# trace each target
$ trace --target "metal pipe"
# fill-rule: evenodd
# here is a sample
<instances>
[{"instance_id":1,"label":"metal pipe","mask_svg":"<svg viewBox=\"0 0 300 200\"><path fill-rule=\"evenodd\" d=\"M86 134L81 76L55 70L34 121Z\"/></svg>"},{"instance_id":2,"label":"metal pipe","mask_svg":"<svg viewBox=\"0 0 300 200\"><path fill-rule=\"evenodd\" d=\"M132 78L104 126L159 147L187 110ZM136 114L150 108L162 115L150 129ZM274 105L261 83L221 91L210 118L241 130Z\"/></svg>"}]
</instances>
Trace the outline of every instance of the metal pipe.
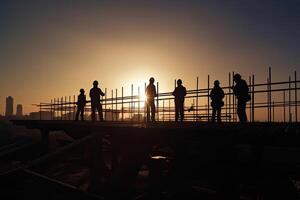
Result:
<instances>
[{"instance_id":1,"label":"metal pipe","mask_svg":"<svg viewBox=\"0 0 300 200\"><path fill-rule=\"evenodd\" d=\"M231 91L230 88L232 87L231 82L231 74L229 71L229 84L228 88L229 100L228 109L230 117L232 113L231 112L231 93L230 95ZM231 116L229 119L229 122L231 122Z\"/></svg>"},{"instance_id":2,"label":"metal pipe","mask_svg":"<svg viewBox=\"0 0 300 200\"><path fill-rule=\"evenodd\" d=\"M268 118L268 122L272 121L269 119L271 118L270 113L270 102L269 87L269 78L267 78L267 84L268 82L267 89L267 108Z\"/></svg>"},{"instance_id":3,"label":"metal pipe","mask_svg":"<svg viewBox=\"0 0 300 200\"><path fill-rule=\"evenodd\" d=\"M71 96L69 96L68 109L69 113L68 111L68 120L71 120Z\"/></svg>"},{"instance_id":4,"label":"metal pipe","mask_svg":"<svg viewBox=\"0 0 300 200\"><path fill-rule=\"evenodd\" d=\"M208 74L207 85L208 83L207 88L207 122L211 121L210 120L210 105L209 104L210 100L209 96L210 82L210 77Z\"/></svg>"},{"instance_id":5,"label":"metal pipe","mask_svg":"<svg viewBox=\"0 0 300 200\"><path fill-rule=\"evenodd\" d=\"M138 86L138 122L140 122L140 86Z\"/></svg>"},{"instance_id":6,"label":"metal pipe","mask_svg":"<svg viewBox=\"0 0 300 200\"><path fill-rule=\"evenodd\" d=\"M271 107L272 97L272 83L271 85L272 81L272 78L271 67L269 67L269 94L270 108L269 110L270 114L270 121L272 118L272 111Z\"/></svg>"},{"instance_id":7,"label":"metal pipe","mask_svg":"<svg viewBox=\"0 0 300 200\"><path fill-rule=\"evenodd\" d=\"M290 124L292 120L291 107L291 76L289 76L289 88L288 92L289 90L288 97L289 100L288 101L289 117L289 120Z\"/></svg>"},{"instance_id":8,"label":"metal pipe","mask_svg":"<svg viewBox=\"0 0 300 200\"><path fill-rule=\"evenodd\" d=\"M235 96L233 93L232 98L232 110L233 122L237 121L236 120L236 116L235 103ZM234 79L233 81L234 73L233 71L232 74L232 83L234 86Z\"/></svg>"},{"instance_id":9,"label":"metal pipe","mask_svg":"<svg viewBox=\"0 0 300 200\"><path fill-rule=\"evenodd\" d=\"M118 94L117 87L115 91L116 91L116 97L115 95L116 99L115 101L116 107L115 105L116 110L115 113L116 121L118 121L119 112L118 111L118 99L117 92Z\"/></svg>"},{"instance_id":10,"label":"metal pipe","mask_svg":"<svg viewBox=\"0 0 300 200\"><path fill-rule=\"evenodd\" d=\"M283 108L284 116L284 122L286 122L286 106L285 93L285 89L283 92L283 100L284 104Z\"/></svg>"},{"instance_id":11,"label":"metal pipe","mask_svg":"<svg viewBox=\"0 0 300 200\"><path fill-rule=\"evenodd\" d=\"M74 102L73 111L73 120L75 120L75 119L76 105L75 107L76 103L76 99L74 94L73 96L73 104Z\"/></svg>"},{"instance_id":12,"label":"metal pipe","mask_svg":"<svg viewBox=\"0 0 300 200\"><path fill-rule=\"evenodd\" d=\"M171 121L171 100L169 98L168 102L169 100L169 121Z\"/></svg>"},{"instance_id":13,"label":"metal pipe","mask_svg":"<svg viewBox=\"0 0 300 200\"><path fill-rule=\"evenodd\" d=\"M157 121L159 121L159 82L157 82Z\"/></svg>"},{"instance_id":14,"label":"metal pipe","mask_svg":"<svg viewBox=\"0 0 300 200\"><path fill-rule=\"evenodd\" d=\"M196 116L199 116L198 115L198 104L199 92L198 94L199 86L199 78L197 75L197 79L196 88L197 92L196 95L197 93L196 102ZM197 121L197 117L196 118L195 120Z\"/></svg>"},{"instance_id":15,"label":"metal pipe","mask_svg":"<svg viewBox=\"0 0 300 200\"><path fill-rule=\"evenodd\" d=\"M124 96L124 90L122 86L122 98L121 96L122 100L122 103L121 101L122 107L122 121L124 121L124 98L123 100Z\"/></svg>"},{"instance_id":16,"label":"metal pipe","mask_svg":"<svg viewBox=\"0 0 300 200\"><path fill-rule=\"evenodd\" d=\"M294 81L295 88L294 92L295 92L294 96L295 95L294 99L295 97L295 106L294 104L295 108L295 121L297 124L298 120L298 116L297 107L298 109L297 104L297 73L298 72L294 71L294 75L295 83Z\"/></svg>"},{"instance_id":17,"label":"metal pipe","mask_svg":"<svg viewBox=\"0 0 300 200\"><path fill-rule=\"evenodd\" d=\"M52 108L53 100L51 99L50 113L51 119L52 120L53 120L53 116L52 111L53 113Z\"/></svg>"},{"instance_id":18,"label":"metal pipe","mask_svg":"<svg viewBox=\"0 0 300 200\"><path fill-rule=\"evenodd\" d=\"M255 105L254 107L255 103L255 99L254 96L255 90L254 83L255 85L254 79L254 75L252 75L252 102L251 100L252 106L252 122L254 122L255 118L254 114L255 112Z\"/></svg>"},{"instance_id":19,"label":"metal pipe","mask_svg":"<svg viewBox=\"0 0 300 200\"><path fill-rule=\"evenodd\" d=\"M133 84L131 84L131 97L130 110L130 118L132 122L132 118L133 104Z\"/></svg>"},{"instance_id":20,"label":"metal pipe","mask_svg":"<svg viewBox=\"0 0 300 200\"><path fill-rule=\"evenodd\" d=\"M67 96L65 96L65 99L64 106L65 104L64 109L65 114L64 115L64 119L67 120L67 113L66 115L67 111Z\"/></svg>"},{"instance_id":21,"label":"metal pipe","mask_svg":"<svg viewBox=\"0 0 300 200\"><path fill-rule=\"evenodd\" d=\"M113 90L111 90L111 121L114 121L113 112L114 109L113 104Z\"/></svg>"},{"instance_id":22,"label":"metal pipe","mask_svg":"<svg viewBox=\"0 0 300 200\"><path fill-rule=\"evenodd\" d=\"M252 122L252 111L251 113L252 106L251 108L252 105L250 101L249 111L250 117L250 122ZM249 87L250 85L249 89L250 95L252 91L251 82L251 76L249 76Z\"/></svg>"}]
</instances>

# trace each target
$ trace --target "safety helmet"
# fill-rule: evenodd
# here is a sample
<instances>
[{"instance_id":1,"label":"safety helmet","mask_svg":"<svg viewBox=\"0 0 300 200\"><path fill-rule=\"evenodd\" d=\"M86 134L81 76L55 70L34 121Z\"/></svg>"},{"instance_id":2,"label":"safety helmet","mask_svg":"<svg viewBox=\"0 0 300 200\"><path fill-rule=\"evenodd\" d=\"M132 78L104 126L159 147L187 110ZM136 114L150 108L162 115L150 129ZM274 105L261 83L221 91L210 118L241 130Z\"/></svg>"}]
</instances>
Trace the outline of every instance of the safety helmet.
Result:
<instances>
[{"instance_id":1,"label":"safety helmet","mask_svg":"<svg viewBox=\"0 0 300 200\"><path fill-rule=\"evenodd\" d=\"M96 79L93 83L93 85L98 85L98 81Z\"/></svg>"},{"instance_id":2,"label":"safety helmet","mask_svg":"<svg viewBox=\"0 0 300 200\"><path fill-rule=\"evenodd\" d=\"M215 80L214 83L214 85L219 86L220 85L220 81L219 80Z\"/></svg>"},{"instance_id":3,"label":"safety helmet","mask_svg":"<svg viewBox=\"0 0 300 200\"><path fill-rule=\"evenodd\" d=\"M236 73L233 77L233 80L240 80L241 79L241 75L237 73L237 75Z\"/></svg>"},{"instance_id":4,"label":"safety helmet","mask_svg":"<svg viewBox=\"0 0 300 200\"><path fill-rule=\"evenodd\" d=\"M154 83L154 81L155 81L153 77L152 77L149 79L150 83Z\"/></svg>"},{"instance_id":5,"label":"safety helmet","mask_svg":"<svg viewBox=\"0 0 300 200\"><path fill-rule=\"evenodd\" d=\"M182 84L182 80L180 79L178 79L177 82L178 85L181 85Z\"/></svg>"}]
</instances>

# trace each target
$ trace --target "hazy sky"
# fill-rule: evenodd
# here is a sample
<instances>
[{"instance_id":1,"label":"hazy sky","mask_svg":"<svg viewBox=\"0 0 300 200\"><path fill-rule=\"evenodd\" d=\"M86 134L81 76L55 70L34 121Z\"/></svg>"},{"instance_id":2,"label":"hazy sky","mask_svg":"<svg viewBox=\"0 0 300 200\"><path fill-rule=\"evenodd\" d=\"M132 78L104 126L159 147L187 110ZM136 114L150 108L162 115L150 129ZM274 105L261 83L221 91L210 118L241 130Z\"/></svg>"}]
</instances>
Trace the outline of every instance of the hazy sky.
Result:
<instances>
[{"instance_id":1,"label":"hazy sky","mask_svg":"<svg viewBox=\"0 0 300 200\"><path fill-rule=\"evenodd\" d=\"M81 87L88 91L95 79L99 80L101 88L115 89L124 86L127 92L131 83L142 86L152 75L160 84L160 91L172 91L174 78L182 78L185 86L189 89L194 89L196 77L200 77L200 86L206 86L207 73L211 75L211 80L217 79L221 80L221 84L228 84L228 72L232 71L239 72L247 79L249 75L256 74L256 80L260 82L265 81L268 67L272 66L275 80L284 80L295 70L300 71L300 0L270 1L230 0L160 1L155 0L143 1L94 1L90 0L72 1L55 0L51 1L11 0L0 0L0 114L4 114L5 102L5 97L10 95L14 97L16 103L20 103L24 105L25 114L33 110L32 103L46 102L55 97L77 94Z\"/></svg>"}]
</instances>

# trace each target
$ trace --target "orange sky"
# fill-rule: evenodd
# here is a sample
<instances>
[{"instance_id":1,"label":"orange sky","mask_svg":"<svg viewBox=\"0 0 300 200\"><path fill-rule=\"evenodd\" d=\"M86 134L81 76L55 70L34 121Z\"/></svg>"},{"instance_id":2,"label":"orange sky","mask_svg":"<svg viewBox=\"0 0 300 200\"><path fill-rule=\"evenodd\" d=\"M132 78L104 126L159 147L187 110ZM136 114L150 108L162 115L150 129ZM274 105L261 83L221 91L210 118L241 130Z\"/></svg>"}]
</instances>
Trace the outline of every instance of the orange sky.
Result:
<instances>
[{"instance_id":1,"label":"orange sky","mask_svg":"<svg viewBox=\"0 0 300 200\"><path fill-rule=\"evenodd\" d=\"M142 87L152 75L160 84L160 92L172 91L175 78L181 78L187 89L194 89L196 84L196 76L200 77L200 87L206 87L207 79L207 74L211 74L211 85L214 79L219 79L221 84L228 83L228 71L240 72L247 80L249 75L256 74L257 82L265 82L269 65L273 68L273 80L286 80L289 74L298 69L300 60L296 52L300 52L299 45L296 45L299 40L298 15L296 11L294 17L291 9L287 16L282 8L277 7L280 17L265 8L259 11L256 4L247 6L239 3L197 3L193 1L185 3L172 3L168 1L144 4L135 2L135 4L100 2L92 1L88 3L79 2L67 3L33 3L21 1L17 3L2 3L1 8L0 22L2 26L0 34L0 65L1 69L0 80L0 115L5 113L5 97L10 95L14 97L15 104L19 103L23 104L25 114L34 110L33 103L46 102L52 98L77 94L80 88L89 91L93 80L98 80L101 88L115 89L124 86L128 95L131 82ZM273 21L276 17L290 22L286 25L283 21ZM242 9L249 9L247 14L243 14ZM281 26L285 27L285 32L281 32ZM256 24L252 24L259 19L263 20Z\"/></svg>"}]
</instances>

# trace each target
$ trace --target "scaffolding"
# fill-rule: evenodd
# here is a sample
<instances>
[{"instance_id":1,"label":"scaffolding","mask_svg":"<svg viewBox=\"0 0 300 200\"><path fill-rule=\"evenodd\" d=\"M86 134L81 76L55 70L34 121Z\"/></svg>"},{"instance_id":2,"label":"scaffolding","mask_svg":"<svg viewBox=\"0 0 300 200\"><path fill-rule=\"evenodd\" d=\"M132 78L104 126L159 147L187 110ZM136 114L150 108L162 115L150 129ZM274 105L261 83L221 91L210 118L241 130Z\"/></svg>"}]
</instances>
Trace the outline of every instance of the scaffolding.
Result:
<instances>
[{"instance_id":1,"label":"scaffolding","mask_svg":"<svg viewBox=\"0 0 300 200\"><path fill-rule=\"evenodd\" d=\"M251 100L247 103L246 110L249 122L255 122L259 121L268 122L298 122L298 105L299 107L298 93L299 87L296 85L300 82L297 78L297 72L294 70L294 77L289 76L288 81L274 82L272 78L272 71L270 66L268 76L265 83L255 83L255 75L249 76L248 83ZM141 97L141 88L137 87L137 94L134 94L134 86L132 83L131 88L131 94L128 96L124 96L124 87L121 88L121 96L117 89L111 91L110 98L107 88L105 88L105 95L101 100L103 111L105 121L119 121L146 122L146 112L145 101ZM207 81L207 87L199 88L199 77L196 78L196 85L195 89L187 90L187 94L185 98L185 121L204 122L209 122L211 119L210 92L212 89L210 86L210 77L208 74ZM46 112L50 113L51 120L74 120L76 111L76 95L54 98L48 103L41 103L37 105L40 112L40 120L44 120L42 113ZM171 92L159 92L159 82L156 86L158 95L155 100L156 108L156 121L175 121L175 116L174 97ZM222 88L225 94L221 117L223 122L237 122L238 120L236 111L237 101L233 93L232 88L234 72L228 73L228 85ZM90 101L86 102L85 113L86 119L90 119L91 109Z\"/></svg>"}]
</instances>

